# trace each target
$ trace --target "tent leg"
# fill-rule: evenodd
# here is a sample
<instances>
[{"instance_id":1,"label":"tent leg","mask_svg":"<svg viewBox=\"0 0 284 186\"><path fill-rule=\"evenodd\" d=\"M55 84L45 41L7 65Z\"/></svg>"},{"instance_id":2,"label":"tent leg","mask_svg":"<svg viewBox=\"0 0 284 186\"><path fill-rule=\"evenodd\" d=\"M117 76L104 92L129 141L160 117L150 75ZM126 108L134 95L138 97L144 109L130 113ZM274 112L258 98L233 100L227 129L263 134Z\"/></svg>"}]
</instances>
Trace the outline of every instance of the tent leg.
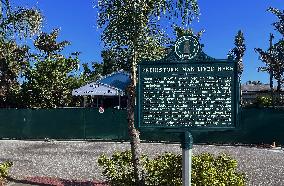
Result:
<instances>
[{"instance_id":1,"label":"tent leg","mask_svg":"<svg viewBox=\"0 0 284 186\"><path fill-rule=\"evenodd\" d=\"M86 96L83 96L83 106L85 109L86 105L86 100L87 102Z\"/></svg>"},{"instance_id":2,"label":"tent leg","mask_svg":"<svg viewBox=\"0 0 284 186\"><path fill-rule=\"evenodd\" d=\"M119 94L119 104L118 109L120 109L121 102L121 98Z\"/></svg>"}]
</instances>

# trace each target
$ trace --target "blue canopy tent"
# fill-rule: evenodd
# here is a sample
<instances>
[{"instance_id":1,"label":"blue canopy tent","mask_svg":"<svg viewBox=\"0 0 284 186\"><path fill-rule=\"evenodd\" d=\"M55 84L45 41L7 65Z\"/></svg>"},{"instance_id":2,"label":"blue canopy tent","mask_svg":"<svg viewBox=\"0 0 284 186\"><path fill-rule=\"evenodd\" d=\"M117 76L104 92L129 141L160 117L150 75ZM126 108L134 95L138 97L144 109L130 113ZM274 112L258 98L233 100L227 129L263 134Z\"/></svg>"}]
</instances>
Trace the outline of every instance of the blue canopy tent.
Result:
<instances>
[{"instance_id":1,"label":"blue canopy tent","mask_svg":"<svg viewBox=\"0 0 284 186\"><path fill-rule=\"evenodd\" d=\"M123 93L127 87L130 83L130 74L122 70L121 71L115 72L106 76L103 77L98 80L97 82L103 84L108 85L112 87L114 87L120 90L123 90Z\"/></svg>"},{"instance_id":2,"label":"blue canopy tent","mask_svg":"<svg viewBox=\"0 0 284 186\"><path fill-rule=\"evenodd\" d=\"M98 105L98 96L118 96L119 99L119 103L118 108L120 108L121 102L121 96L125 96L125 91L127 87L130 83L130 74L122 70L121 70L105 76L94 82L89 83L79 88L72 91L72 95L75 96L96 96L97 98L97 107Z\"/></svg>"}]
</instances>

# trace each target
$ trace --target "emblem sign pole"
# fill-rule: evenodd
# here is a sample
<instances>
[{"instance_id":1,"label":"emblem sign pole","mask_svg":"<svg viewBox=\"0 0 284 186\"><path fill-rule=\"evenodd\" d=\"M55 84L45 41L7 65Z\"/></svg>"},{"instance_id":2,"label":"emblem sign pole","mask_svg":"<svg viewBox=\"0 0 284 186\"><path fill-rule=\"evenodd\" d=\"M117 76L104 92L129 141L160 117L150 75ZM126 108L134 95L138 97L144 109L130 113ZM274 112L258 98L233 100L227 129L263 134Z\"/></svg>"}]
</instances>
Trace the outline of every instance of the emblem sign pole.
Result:
<instances>
[{"instance_id":1,"label":"emblem sign pole","mask_svg":"<svg viewBox=\"0 0 284 186\"><path fill-rule=\"evenodd\" d=\"M182 144L182 185L185 186L190 186L191 184L191 170L192 160L192 149L193 139L190 133L191 132L186 131L185 133L184 131L184 138Z\"/></svg>"},{"instance_id":2,"label":"emblem sign pole","mask_svg":"<svg viewBox=\"0 0 284 186\"><path fill-rule=\"evenodd\" d=\"M185 186L189 186L191 185L191 181L192 153L192 148L193 140L192 136L189 131L185 131L184 134L182 144L182 185ZM200 50L198 42L199 41L193 40L197 43L192 42L195 46L192 52L189 51L190 46L189 41L188 41L186 36L184 36L177 41L175 47L175 53L181 58L187 59L191 59L195 57L199 51ZM179 48L181 43L184 43L182 50ZM192 39L194 38L189 38Z\"/></svg>"},{"instance_id":3,"label":"emblem sign pole","mask_svg":"<svg viewBox=\"0 0 284 186\"><path fill-rule=\"evenodd\" d=\"M193 140L192 136L189 131L185 131L184 134L182 144L182 185L185 186L190 186L191 184L191 172L192 160L192 148ZM192 43L197 47L193 47L193 51L190 52L190 44L186 36L184 36L177 41L175 47L175 53L181 58L187 59L191 59L195 57L199 51L200 50L198 42L199 41L193 40L197 43ZM182 50L180 47L181 43L184 43ZM189 39L193 39L195 38L191 38Z\"/></svg>"}]
</instances>

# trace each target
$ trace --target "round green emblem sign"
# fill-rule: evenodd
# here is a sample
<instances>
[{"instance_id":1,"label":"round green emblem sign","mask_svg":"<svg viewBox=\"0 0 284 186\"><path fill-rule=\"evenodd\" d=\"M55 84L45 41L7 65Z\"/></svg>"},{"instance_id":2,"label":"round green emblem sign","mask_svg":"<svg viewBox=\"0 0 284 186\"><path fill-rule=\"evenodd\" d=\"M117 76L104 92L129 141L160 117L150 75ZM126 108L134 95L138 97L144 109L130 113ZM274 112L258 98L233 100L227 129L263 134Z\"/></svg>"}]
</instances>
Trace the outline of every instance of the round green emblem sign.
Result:
<instances>
[{"instance_id":1,"label":"round green emblem sign","mask_svg":"<svg viewBox=\"0 0 284 186\"><path fill-rule=\"evenodd\" d=\"M175 44L175 53L182 59L191 59L193 58L199 53L200 47L199 43L197 38L193 36L183 36L178 39Z\"/></svg>"}]
</instances>

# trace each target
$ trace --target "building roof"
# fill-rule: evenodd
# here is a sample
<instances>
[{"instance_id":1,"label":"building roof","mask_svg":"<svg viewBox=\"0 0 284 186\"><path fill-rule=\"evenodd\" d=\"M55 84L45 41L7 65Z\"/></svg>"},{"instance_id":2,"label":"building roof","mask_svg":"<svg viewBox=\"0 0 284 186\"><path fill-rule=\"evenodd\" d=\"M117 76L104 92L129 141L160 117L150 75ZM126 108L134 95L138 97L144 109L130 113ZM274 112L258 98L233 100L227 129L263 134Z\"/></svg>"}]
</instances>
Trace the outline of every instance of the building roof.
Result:
<instances>
[{"instance_id":1,"label":"building roof","mask_svg":"<svg viewBox=\"0 0 284 186\"><path fill-rule=\"evenodd\" d=\"M241 90L244 92L250 92L265 91L270 91L270 85L268 84L244 84L242 85L241 86Z\"/></svg>"}]
</instances>

